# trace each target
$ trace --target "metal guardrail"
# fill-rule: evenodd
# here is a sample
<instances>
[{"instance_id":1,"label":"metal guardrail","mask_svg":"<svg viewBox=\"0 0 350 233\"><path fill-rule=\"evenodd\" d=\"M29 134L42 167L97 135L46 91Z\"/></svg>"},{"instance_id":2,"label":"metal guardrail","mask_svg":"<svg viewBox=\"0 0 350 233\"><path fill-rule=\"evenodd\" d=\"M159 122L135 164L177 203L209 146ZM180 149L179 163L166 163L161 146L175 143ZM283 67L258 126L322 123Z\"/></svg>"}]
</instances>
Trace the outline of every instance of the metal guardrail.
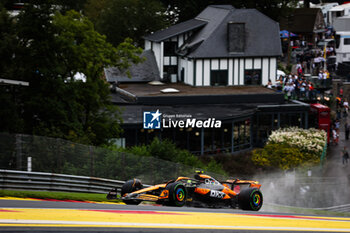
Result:
<instances>
[{"instance_id":1,"label":"metal guardrail","mask_svg":"<svg viewBox=\"0 0 350 233\"><path fill-rule=\"evenodd\" d=\"M0 169L0 189L34 190L49 191L77 192L96 193L106 193L113 188L120 187L120 189L125 182L123 181L114 180L92 177L80 176L60 174L51 173L35 172L31 172L11 170L4 170Z\"/></svg>"}]
</instances>

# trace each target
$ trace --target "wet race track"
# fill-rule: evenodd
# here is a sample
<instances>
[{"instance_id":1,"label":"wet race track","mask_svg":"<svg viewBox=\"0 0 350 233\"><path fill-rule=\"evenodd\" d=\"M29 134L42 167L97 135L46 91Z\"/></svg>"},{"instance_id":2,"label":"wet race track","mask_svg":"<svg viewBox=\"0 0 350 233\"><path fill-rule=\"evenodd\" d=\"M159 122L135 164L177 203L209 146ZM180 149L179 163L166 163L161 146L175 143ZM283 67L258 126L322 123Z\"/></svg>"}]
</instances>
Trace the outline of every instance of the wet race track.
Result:
<instances>
[{"instance_id":1,"label":"wet race track","mask_svg":"<svg viewBox=\"0 0 350 233\"><path fill-rule=\"evenodd\" d=\"M266 212L262 211L256 212L226 209L191 208L185 207L181 208L146 205L132 206L113 204L82 203L78 202L34 201L15 199L0 199L0 232L182 232L272 232L350 232L350 217L335 217L295 215Z\"/></svg>"}]
</instances>

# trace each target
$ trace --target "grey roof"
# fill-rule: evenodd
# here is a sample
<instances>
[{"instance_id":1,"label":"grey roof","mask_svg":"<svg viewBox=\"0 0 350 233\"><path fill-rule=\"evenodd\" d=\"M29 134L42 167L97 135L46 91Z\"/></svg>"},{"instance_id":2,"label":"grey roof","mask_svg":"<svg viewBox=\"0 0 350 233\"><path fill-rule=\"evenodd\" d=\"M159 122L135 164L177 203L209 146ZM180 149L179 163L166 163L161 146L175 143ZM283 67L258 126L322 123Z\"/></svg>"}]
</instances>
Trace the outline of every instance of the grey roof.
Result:
<instances>
[{"instance_id":1,"label":"grey roof","mask_svg":"<svg viewBox=\"0 0 350 233\"><path fill-rule=\"evenodd\" d=\"M160 80L158 68L153 51L149 50L146 50L140 55L146 59L144 62L137 64L132 64L129 70L132 78L129 78L125 70L121 71L119 68L113 67L104 69L106 78L107 81L111 83L116 82L120 83L135 82L148 82L158 80Z\"/></svg>"},{"instance_id":2,"label":"grey roof","mask_svg":"<svg viewBox=\"0 0 350 233\"><path fill-rule=\"evenodd\" d=\"M145 36L144 39L156 42L159 42L170 38L183 33L197 29L207 24L207 22L205 21L200 20L196 19L193 19L186 21L169 27L169 28L155 32L155 33Z\"/></svg>"},{"instance_id":3,"label":"grey roof","mask_svg":"<svg viewBox=\"0 0 350 233\"><path fill-rule=\"evenodd\" d=\"M233 9L228 12L225 18L215 18L213 24L214 24L210 34L203 38L203 42L193 51L188 54L189 57L198 58L202 58L233 57L250 57L273 56L280 56L282 52L279 31L279 27L278 23L254 9ZM245 23L245 33L246 37L245 44L245 48L243 53L229 53L228 48L228 43L227 26L228 22ZM193 40L195 40L201 35L197 35ZM205 26L201 31L206 30ZM211 25L210 21L207 26ZM192 44L192 41L188 42Z\"/></svg>"},{"instance_id":4,"label":"grey roof","mask_svg":"<svg viewBox=\"0 0 350 233\"><path fill-rule=\"evenodd\" d=\"M210 37L214 32L219 25L223 23L224 20L230 12L235 10L232 6L228 7L229 6L224 5L221 7L217 7L216 5L212 5L203 10L203 11L195 18L201 20L206 21L208 22L206 26L204 27L189 40L188 45L190 47L194 45L197 46L200 42L204 41ZM226 45L226 40L225 43Z\"/></svg>"},{"instance_id":5,"label":"grey roof","mask_svg":"<svg viewBox=\"0 0 350 233\"><path fill-rule=\"evenodd\" d=\"M281 45L279 31L280 31L278 23L254 9L236 9L229 5L210 5L199 14L194 20L198 20L202 22L207 22L204 26L194 33L190 39L183 45L179 48L179 54L183 56L187 56L191 58L205 58L238 57L255 57L278 56L282 55ZM245 44L245 49L243 53L229 53L228 48L228 43L227 26L229 22L245 24L245 33L246 37ZM180 34L184 30L180 30L176 34L177 26L181 29L183 28L182 23L155 33L153 35L169 35ZM160 42L163 38L159 36L157 38Z\"/></svg>"},{"instance_id":6,"label":"grey roof","mask_svg":"<svg viewBox=\"0 0 350 233\"><path fill-rule=\"evenodd\" d=\"M324 29L325 25L321 9L317 8L297 8L293 10L293 14L290 20L294 23L288 26L288 22L286 17L282 18L280 21L280 27L289 31L297 34L302 33L312 33L317 29Z\"/></svg>"}]
</instances>

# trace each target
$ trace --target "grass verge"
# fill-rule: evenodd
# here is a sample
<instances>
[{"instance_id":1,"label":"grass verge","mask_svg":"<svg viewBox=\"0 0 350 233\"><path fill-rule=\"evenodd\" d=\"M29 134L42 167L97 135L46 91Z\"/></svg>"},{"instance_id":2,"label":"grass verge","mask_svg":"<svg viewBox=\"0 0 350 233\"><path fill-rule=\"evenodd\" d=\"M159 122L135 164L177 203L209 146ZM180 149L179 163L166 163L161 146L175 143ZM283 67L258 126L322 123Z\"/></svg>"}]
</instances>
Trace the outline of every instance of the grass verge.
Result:
<instances>
[{"instance_id":1,"label":"grass verge","mask_svg":"<svg viewBox=\"0 0 350 233\"><path fill-rule=\"evenodd\" d=\"M24 190L26 191L18 190L0 190L0 197L9 197L30 198L47 199L66 200L85 201L104 202L108 201L109 202L113 202L118 203L121 201L119 200L107 200L106 198L106 194L84 193L61 192L36 191L30 191Z\"/></svg>"}]
</instances>

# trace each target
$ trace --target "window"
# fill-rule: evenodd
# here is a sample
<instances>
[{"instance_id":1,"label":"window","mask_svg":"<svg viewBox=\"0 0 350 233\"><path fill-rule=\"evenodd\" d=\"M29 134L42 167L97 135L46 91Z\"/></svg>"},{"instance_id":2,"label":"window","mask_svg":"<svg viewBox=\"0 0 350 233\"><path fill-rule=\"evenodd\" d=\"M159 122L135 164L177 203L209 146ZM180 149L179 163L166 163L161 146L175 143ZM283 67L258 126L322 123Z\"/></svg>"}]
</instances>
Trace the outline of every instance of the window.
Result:
<instances>
[{"instance_id":1,"label":"window","mask_svg":"<svg viewBox=\"0 0 350 233\"><path fill-rule=\"evenodd\" d=\"M261 70L245 70L244 80L244 84L247 85L260 85L262 84L261 79Z\"/></svg>"},{"instance_id":2,"label":"window","mask_svg":"<svg viewBox=\"0 0 350 233\"><path fill-rule=\"evenodd\" d=\"M344 38L344 45L350 45L350 38Z\"/></svg>"},{"instance_id":3,"label":"window","mask_svg":"<svg viewBox=\"0 0 350 233\"><path fill-rule=\"evenodd\" d=\"M178 67L176 66L164 66L163 76L163 80L164 79L167 81L171 81L172 74L173 75L177 75L177 74Z\"/></svg>"},{"instance_id":4,"label":"window","mask_svg":"<svg viewBox=\"0 0 350 233\"><path fill-rule=\"evenodd\" d=\"M339 48L340 42L340 35L337 35L335 36L336 40L336 48Z\"/></svg>"},{"instance_id":5,"label":"window","mask_svg":"<svg viewBox=\"0 0 350 233\"><path fill-rule=\"evenodd\" d=\"M165 42L164 43L164 56L175 56L176 54L177 46L177 42L169 41Z\"/></svg>"},{"instance_id":6,"label":"window","mask_svg":"<svg viewBox=\"0 0 350 233\"><path fill-rule=\"evenodd\" d=\"M226 70L211 70L211 86L227 86L228 82L228 71Z\"/></svg>"}]
</instances>

